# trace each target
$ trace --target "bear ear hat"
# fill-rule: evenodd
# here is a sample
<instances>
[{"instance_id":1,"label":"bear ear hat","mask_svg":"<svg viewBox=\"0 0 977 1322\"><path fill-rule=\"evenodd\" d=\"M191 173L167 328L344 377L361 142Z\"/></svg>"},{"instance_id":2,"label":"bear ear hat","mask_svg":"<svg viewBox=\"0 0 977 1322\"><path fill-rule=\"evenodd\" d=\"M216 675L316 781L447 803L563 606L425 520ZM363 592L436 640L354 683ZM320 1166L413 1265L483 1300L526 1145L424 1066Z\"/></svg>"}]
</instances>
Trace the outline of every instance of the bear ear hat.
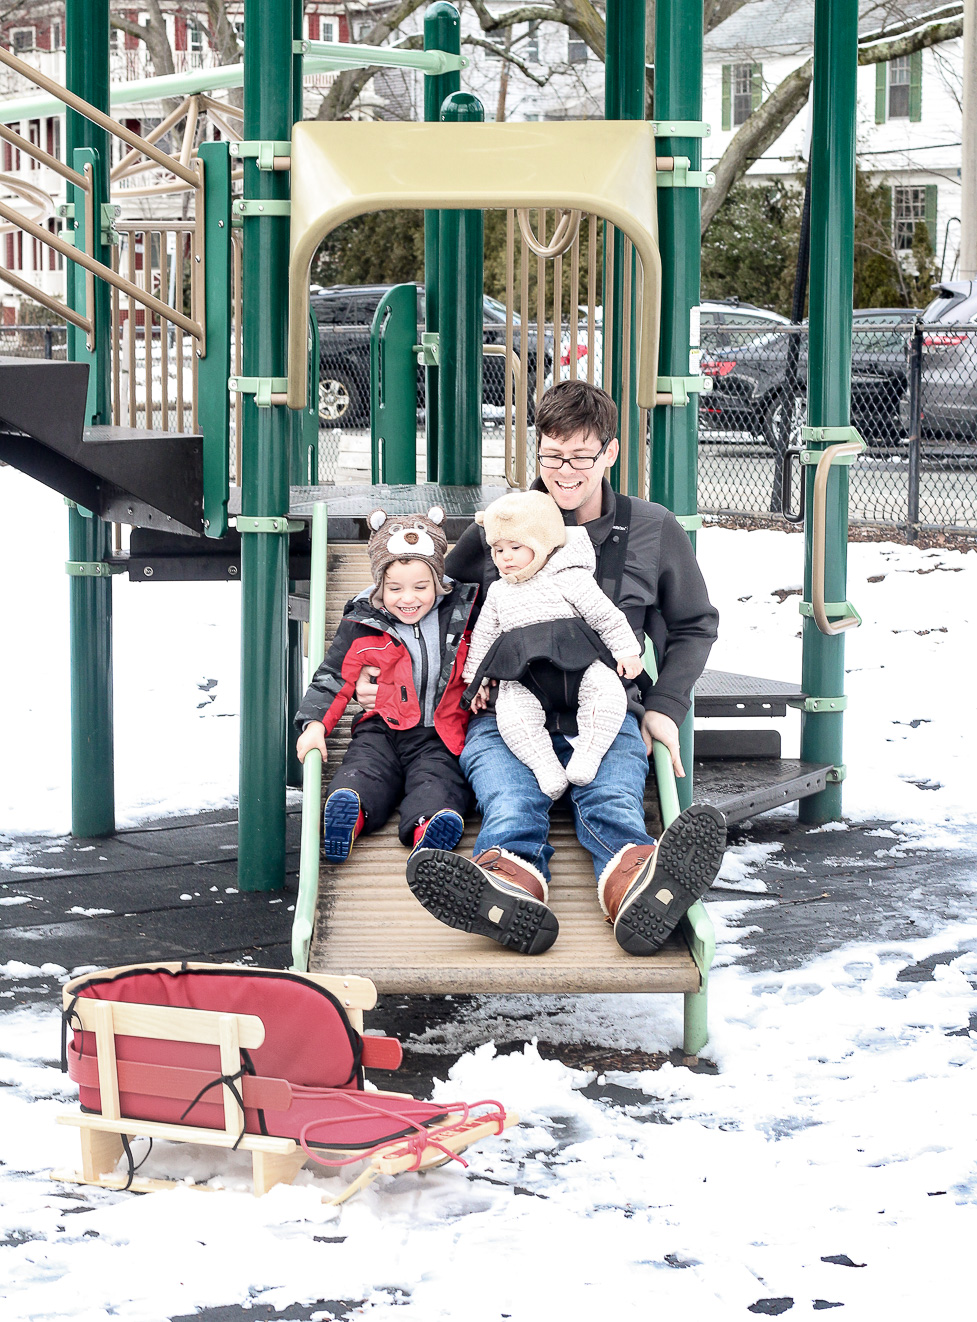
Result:
<instances>
[{"instance_id":1,"label":"bear ear hat","mask_svg":"<svg viewBox=\"0 0 977 1322\"><path fill-rule=\"evenodd\" d=\"M479 526L484 526L484 511L476 511L474 515L474 523Z\"/></svg>"},{"instance_id":2,"label":"bear ear hat","mask_svg":"<svg viewBox=\"0 0 977 1322\"><path fill-rule=\"evenodd\" d=\"M369 515L367 522L372 531L376 532L381 528L386 521L388 516L383 509L378 508Z\"/></svg>"},{"instance_id":3,"label":"bear ear hat","mask_svg":"<svg viewBox=\"0 0 977 1322\"><path fill-rule=\"evenodd\" d=\"M429 509L427 517L430 521L437 525L442 524L445 518L445 512L440 505L435 505Z\"/></svg>"}]
</instances>

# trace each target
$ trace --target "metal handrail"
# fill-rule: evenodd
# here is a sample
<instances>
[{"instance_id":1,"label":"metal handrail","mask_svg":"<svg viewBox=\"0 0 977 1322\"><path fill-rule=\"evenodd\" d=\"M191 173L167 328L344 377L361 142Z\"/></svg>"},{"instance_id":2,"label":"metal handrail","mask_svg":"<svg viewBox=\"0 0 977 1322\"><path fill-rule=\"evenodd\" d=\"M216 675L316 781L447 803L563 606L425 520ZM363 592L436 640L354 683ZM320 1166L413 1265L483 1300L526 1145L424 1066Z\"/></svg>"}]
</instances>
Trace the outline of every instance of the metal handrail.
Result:
<instances>
[{"instance_id":1,"label":"metal handrail","mask_svg":"<svg viewBox=\"0 0 977 1322\"><path fill-rule=\"evenodd\" d=\"M830 470L835 461L843 457L859 455L865 449L864 442L858 440L828 446L822 453L815 470L812 515L812 613L818 629L823 635L832 636L859 625L861 619L856 615L850 615L832 622L827 616L824 590L826 527L826 493Z\"/></svg>"},{"instance_id":2,"label":"metal handrail","mask_svg":"<svg viewBox=\"0 0 977 1322\"><path fill-rule=\"evenodd\" d=\"M317 749L307 752L303 765L303 795L298 895L296 901L291 940L293 970L307 972L319 887L321 802L322 794L322 755ZM324 655L328 540L327 503L314 504L312 518L307 680L311 680Z\"/></svg>"},{"instance_id":3,"label":"metal handrail","mask_svg":"<svg viewBox=\"0 0 977 1322\"><path fill-rule=\"evenodd\" d=\"M203 336L202 327L153 295L133 284L85 252L25 218L13 208L0 201L0 216L21 228L24 232L80 265L89 273L103 279L161 317L174 323L199 341Z\"/></svg>"},{"instance_id":4,"label":"metal handrail","mask_svg":"<svg viewBox=\"0 0 977 1322\"><path fill-rule=\"evenodd\" d=\"M89 319L83 316L54 296L46 293L6 268L0 265L0 280L16 289L21 293L40 304L85 332L87 336L92 334L92 325Z\"/></svg>"},{"instance_id":5,"label":"metal handrail","mask_svg":"<svg viewBox=\"0 0 977 1322\"><path fill-rule=\"evenodd\" d=\"M84 176L45 151L5 125L0 124L0 138L49 169L55 172L80 189L87 191L90 185Z\"/></svg>"},{"instance_id":6,"label":"metal handrail","mask_svg":"<svg viewBox=\"0 0 977 1322\"><path fill-rule=\"evenodd\" d=\"M126 142L131 147L142 153L170 172L175 174L195 190L201 188L201 182L195 172L157 149L145 139L118 121L100 111L89 103L0 46L0 62L50 94L102 129Z\"/></svg>"}]
</instances>

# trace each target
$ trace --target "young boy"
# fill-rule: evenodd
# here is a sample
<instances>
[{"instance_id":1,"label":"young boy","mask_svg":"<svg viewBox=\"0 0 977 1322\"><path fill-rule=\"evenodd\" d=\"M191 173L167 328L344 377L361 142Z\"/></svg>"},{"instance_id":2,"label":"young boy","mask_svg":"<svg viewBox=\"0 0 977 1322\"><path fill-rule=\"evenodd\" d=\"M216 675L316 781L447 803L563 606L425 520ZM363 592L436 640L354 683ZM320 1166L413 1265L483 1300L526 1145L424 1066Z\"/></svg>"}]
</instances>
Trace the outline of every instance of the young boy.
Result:
<instances>
[{"instance_id":1,"label":"young boy","mask_svg":"<svg viewBox=\"0 0 977 1322\"><path fill-rule=\"evenodd\" d=\"M462 676L469 641L468 622L477 589L471 585L455 585L443 575L447 547L441 507L435 507L425 516L388 517L382 509L371 514L368 551L374 584L348 603L331 647L315 673L294 721L301 732L296 746L300 762L315 747L327 758L325 740L343 714L364 666L378 671L376 706L356 719L347 751L332 781L323 816L324 854L331 862L345 862L357 835L380 830L399 803L401 842L406 846L452 850L461 838L471 793L458 764L468 719L460 704Z\"/></svg>"}]
</instances>

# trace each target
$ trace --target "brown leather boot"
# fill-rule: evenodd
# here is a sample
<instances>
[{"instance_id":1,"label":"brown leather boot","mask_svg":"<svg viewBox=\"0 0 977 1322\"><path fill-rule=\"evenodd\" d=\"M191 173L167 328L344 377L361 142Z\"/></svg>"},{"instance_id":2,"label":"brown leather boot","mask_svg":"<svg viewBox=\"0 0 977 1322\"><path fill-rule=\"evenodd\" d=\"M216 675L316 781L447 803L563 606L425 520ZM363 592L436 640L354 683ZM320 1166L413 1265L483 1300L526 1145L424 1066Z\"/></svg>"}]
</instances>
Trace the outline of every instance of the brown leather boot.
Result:
<instances>
[{"instance_id":1,"label":"brown leather boot","mask_svg":"<svg viewBox=\"0 0 977 1322\"><path fill-rule=\"evenodd\" d=\"M688 908L706 892L721 867L726 837L725 821L720 811L708 805L694 804L679 815L663 833L657 845L626 845L612 858L603 871L598 883L598 898L613 927L616 940L623 949L632 955L650 955L662 946Z\"/></svg>"},{"instance_id":2,"label":"brown leather boot","mask_svg":"<svg viewBox=\"0 0 977 1322\"><path fill-rule=\"evenodd\" d=\"M412 892L430 913L449 926L489 938L510 950L526 954L540 954L551 947L560 929L556 917L547 906L548 888L543 875L529 863L500 848L488 849L471 860L445 850L420 848L414 851L407 863L407 880Z\"/></svg>"}]
</instances>

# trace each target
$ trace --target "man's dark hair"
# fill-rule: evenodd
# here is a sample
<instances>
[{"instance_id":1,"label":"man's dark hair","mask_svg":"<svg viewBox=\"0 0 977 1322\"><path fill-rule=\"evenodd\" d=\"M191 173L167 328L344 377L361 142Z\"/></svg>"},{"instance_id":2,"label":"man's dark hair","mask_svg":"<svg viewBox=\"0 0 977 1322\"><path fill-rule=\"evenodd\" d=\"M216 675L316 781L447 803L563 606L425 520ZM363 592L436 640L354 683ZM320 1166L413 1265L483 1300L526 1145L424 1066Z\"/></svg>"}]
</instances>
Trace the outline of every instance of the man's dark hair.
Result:
<instances>
[{"instance_id":1,"label":"man's dark hair","mask_svg":"<svg viewBox=\"0 0 977 1322\"><path fill-rule=\"evenodd\" d=\"M602 444L617 435L618 410L611 396L598 386L579 380L563 380L545 392L536 410L536 430L537 438L544 434L555 439L562 440L579 432L593 433Z\"/></svg>"}]
</instances>

